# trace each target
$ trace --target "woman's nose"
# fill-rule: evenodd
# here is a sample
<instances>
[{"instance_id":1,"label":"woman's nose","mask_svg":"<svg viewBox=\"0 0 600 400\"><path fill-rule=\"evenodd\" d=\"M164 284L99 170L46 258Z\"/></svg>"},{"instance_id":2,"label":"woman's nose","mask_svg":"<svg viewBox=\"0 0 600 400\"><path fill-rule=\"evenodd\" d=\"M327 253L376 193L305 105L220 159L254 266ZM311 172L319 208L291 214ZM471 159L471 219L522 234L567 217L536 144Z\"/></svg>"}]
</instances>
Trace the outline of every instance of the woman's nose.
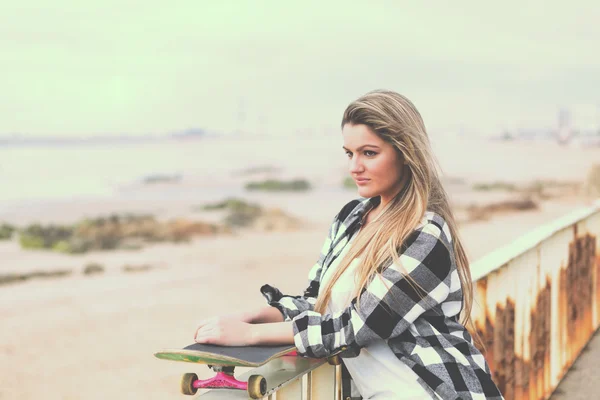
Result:
<instances>
[{"instance_id":1,"label":"woman's nose","mask_svg":"<svg viewBox=\"0 0 600 400\"><path fill-rule=\"evenodd\" d=\"M350 163L349 167L350 173L358 173L362 172L364 168L363 167L362 163L359 157L354 157L348 162Z\"/></svg>"}]
</instances>

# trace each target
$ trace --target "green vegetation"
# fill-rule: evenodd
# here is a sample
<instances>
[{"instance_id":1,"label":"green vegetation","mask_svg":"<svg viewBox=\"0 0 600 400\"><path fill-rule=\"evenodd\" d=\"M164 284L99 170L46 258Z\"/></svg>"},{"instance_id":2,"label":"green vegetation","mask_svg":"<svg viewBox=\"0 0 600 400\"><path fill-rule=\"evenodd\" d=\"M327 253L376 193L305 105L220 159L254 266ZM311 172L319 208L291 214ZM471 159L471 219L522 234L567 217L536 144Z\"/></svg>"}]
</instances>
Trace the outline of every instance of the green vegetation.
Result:
<instances>
[{"instance_id":1,"label":"green vegetation","mask_svg":"<svg viewBox=\"0 0 600 400\"><path fill-rule=\"evenodd\" d=\"M149 270L153 268L152 266L147 264L135 265L131 265L127 264L129 265L124 265L122 268L124 272L144 272Z\"/></svg>"},{"instance_id":2,"label":"green vegetation","mask_svg":"<svg viewBox=\"0 0 600 400\"><path fill-rule=\"evenodd\" d=\"M84 267L83 272L84 275L93 275L103 273L105 269L104 268L103 266L97 263L89 263Z\"/></svg>"},{"instance_id":3,"label":"green vegetation","mask_svg":"<svg viewBox=\"0 0 600 400\"><path fill-rule=\"evenodd\" d=\"M277 191L306 191L311 189L311 185L308 181L303 179L299 179L288 181L282 181L271 179L266 180L258 182L250 182L246 184L245 188L248 190Z\"/></svg>"},{"instance_id":4,"label":"green vegetation","mask_svg":"<svg viewBox=\"0 0 600 400\"><path fill-rule=\"evenodd\" d=\"M180 181L181 179L181 175L176 174L174 175L151 175L144 178L142 182L145 184L168 183L176 183Z\"/></svg>"},{"instance_id":5,"label":"green vegetation","mask_svg":"<svg viewBox=\"0 0 600 400\"><path fill-rule=\"evenodd\" d=\"M263 213L262 207L256 204L248 202L242 199L236 198L229 198L223 201L209 204L199 207L199 209L207 211L214 210L222 210L228 212L223 222L228 227L244 227L252 225L257 218Z\"/></svg>"},{"instance_id":6,"label":"green vegetation","mask_svg":"<svg viewBox=\"0 0 600 400\"><path fill-rule=\"evenodd\" d=\"M238 228L250 227L263 231L284 230L297 229L300 225L298 219L288 215L279 209L266 209L257 204L248 202L242 199L236 198L229 198L224 201L205 205L194 209L209 210L221 210L226 212L223 222L224 227L233 229Z\"/></svg>"},{"instance_id":7,"label":"green vegetation","mask_svg":"<svg viewBox=\"0 0 600 400\"><path fill-rule=\"evenodd\" d=\"M445 185L464 185L467 183L465 178L460 177L456 177L444 175L441 178L441 182Z\"/></svg>"},{"instance_id":8,"label":"green vegetation","mask_svg":"<svg viewBox=\"0 0 600 400\"><path fill-rule=\"evenodd\" d=\"M21 247L26 249L47 248L54 248L54 246L62 246L73 236L74 228L70 227L54 225L43 226L39 224L34 224L27 227L21 231L19 240Z\"/></svg>"},{"instance_id":9,"label":"green vegetation","mask_svg":"<svg viewBox=\"0 0 600 400\"><path fill-rule=\"evenodd\" d=\"M256 209L260 210L260 206L248 202L242 199L238 198L228 198L223 201L214 203L207 204L199 208L206 211L215 210L238 211L250 209Z\"/></svg>"},{"instance_id":10,"label":"green vegetation","mask_svg":"<svg viewBox=\"0 0 600 400\"><path fill-rule=\"evenodd\" d=\"M28 280L38 278L47 278L62 277L70 275L73 272L70 270L61 269L63 270L45 271L36 271L28 273L14 273L0 274L0 285L27 281Z\"/></svg>"},{"instance_id":11,"label":"green vegetation","mask_svg":"<svg viewBox=\"0 0 600 400\"><path fill-rule=\"evenodd\" d=\"M510 183L498 181L499 182L487 183L477 183L473 185L473 190L478 191L507 191L512 192L517 190L516 186Z\"/></svg>"},{"instance_id":12,"label":"green vegetation","mask_svg":"<svg viewBox=\"0 0 600 400\"><path fill-rule=\"evenodd\" d=\"M508 213L518 211L525 211L539 209L539 203L530 197L524 197L519 199L513 199L487 204L481 206L473 205L467 208L469 219L473 221L478 220L488 220L493 215L499 213Z\"/></svg>"},{"instance_id":13,"label":"green vegetation","mask_svg":"<svg viewBox=\"0 0 600 400\"><path fill-rule=\"evenodd\" d=\"M70 254L83 253L93 250L130 249L139 249L146 243L171 241L176 242L189 241L192 236L216 233L219 228L212 224L182 220L178 220L167 222L159 222L153 216L128 214L120 215L115 214L110 216L84 220L72 226L49 225L45 226L38 224L31 225L20 231L20 243L23 249L46 249Z\"/></svg>"},{"instance_id":14,"label":"green vegetation","mask_svg":"<svg viewBox=\"0 0 600 400\"><path fill-rule=\"evenodd\" d=\"M356 189L357 187L357 186L354 180L350 177L346 177L343 181L342 184L344 188L351 189Z\"/></svg>"},{"instance_id":15,"label":"green vegetation","mask_svg":"<svg viewBox=\"0 0 600 400\"><path fill-rule=\"evenodd\" d=\"M579 190L580 185L576 182L548 180L536 180L523 187L522 191L529 194L537 196L540 198L545 199L553 197L558 197L563 194L573 193Z\"/></svg>"},{"instance_id":16,"label":"green vegetation","mask_svg":"<svg viewBox=\"0 0 600 400\"><path fill-rule=\"evenodd\" d=\"M16 283L21 283L33 279L43 278L42 279L67 277L72 274L74 270L68 269L55 269L57 270L39 271L35 271L27 273L8 273L0 274L0 285ZM84 266L82 270L82 274L88 276L100 275L105 272L105 267L99 263L91 262ZM124 265L121 269L125 272L145 272L156 267L148 264L141 264L139 265Z\"/></svg>"},{"instance_id":17,"label":"green vegetation","mask_svg":"<svg viewBox=\"0 0 600 400\"><path fill-rule=\"evenodd\" d=\"M547 179L545 180L535 180L525 184L517 185L505 182L479 183L473 185L473 190L480 191L499 191L523 193L525 195L532 195L542 199L557 197L567 194L572 194L577 193L580 189L580 183L569 181L560 181Z\"/></svg>"},{"instance_id":18,"label":"green vegetation","mask_svg":"<svg viewBox=\"0 0 600 400\"><path fill-rule=\"evenodd\" d=\"M232 210L225 218L223 222L226 226L233 227L244 227L251 226L258 217L262 214L262 210L260 208L256 208L248 207L248 208L236 210Z\"/></svg>"},{"instance_id":19,"label":"green vegetation","mask_svg":"<svg viewBox=\"0 0 600 400\"><path fill-rule=\"evenodd\" d=\"M234 173L237 175L248 175L261 174L270 173L271 174L280 172L281 168L273 166L268 165L265 165L261 166L257 166L251 167L237 171Z\"/></svg>"},{"instance_id":20,"label":"green vegetation","mask_svg":"<svg viewBox=\"0 0 600 400\"><path fill-rule=\"evenodd\" d=\"M15 227L9 224L4 223L0 225L0 240L7 240L11 239L13 234L16 229Z\"/></svg>"}]
</instances>

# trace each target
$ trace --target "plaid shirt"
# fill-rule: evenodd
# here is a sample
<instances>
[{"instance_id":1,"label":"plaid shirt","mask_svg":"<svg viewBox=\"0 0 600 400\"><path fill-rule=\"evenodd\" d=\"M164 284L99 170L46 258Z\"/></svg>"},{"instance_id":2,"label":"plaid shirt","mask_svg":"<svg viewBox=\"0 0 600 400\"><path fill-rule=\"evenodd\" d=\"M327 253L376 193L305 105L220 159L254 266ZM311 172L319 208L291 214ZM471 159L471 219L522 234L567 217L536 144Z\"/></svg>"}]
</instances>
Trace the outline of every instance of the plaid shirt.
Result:
<instances>
[{"instance_id":1,"label":"plaid shirt","mask_svg":"<svg viewBox=\"0 0 600 400\"><path fill-rule=\"evenodd\" d=\"M357 308L357 296L343 312L322 315L313 310L319 290L320 279L336 257L340 254L361 223L363 216L380 202L380 197L370 199L354 200L347 204L334 219L318 260L309 273L309 285L303 296L289 296L266 284L260 289L270 305L280 309L286 321L292 320L295 344L300 355L316 358L323 358L340 352L343 358L359 356L360 350L374 340L384 339L396 356L416 373L419 382L434 398L449 399L503 399L502 395L492 380L489 367L483 356L474 345L471 336L458 319L462 306L462 291L456 266L451 237L447 224L438 214L427 212L420 224L409 236L400 250L400 260L403 268L391 263L372 280L360 294L360 307ZM343 398L361 398L347 371L343 368ZM407 273L419 286L415 287L402 277Z\"/></svg>"}]
</instances>

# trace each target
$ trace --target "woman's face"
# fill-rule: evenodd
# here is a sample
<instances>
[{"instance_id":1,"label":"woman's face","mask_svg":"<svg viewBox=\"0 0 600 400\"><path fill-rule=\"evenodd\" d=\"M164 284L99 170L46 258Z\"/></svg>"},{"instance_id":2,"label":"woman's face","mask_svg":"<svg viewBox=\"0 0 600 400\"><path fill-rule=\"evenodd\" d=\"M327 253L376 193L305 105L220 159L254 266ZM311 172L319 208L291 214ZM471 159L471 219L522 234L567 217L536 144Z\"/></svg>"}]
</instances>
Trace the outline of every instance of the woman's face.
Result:
<instances>
[{"instance_id":1,"label":"woman's face","mask_svg":"<svg viewBox=\"0 0 600 400\"><path fill-rule=\"evenodd\" d=\"M348 156L349 164L349 171L358 186L358 194L362 197L369 198L381 195L382 204L389 202L400 190L406 177L404 170L404 159L395 149L393 145L383 140L364 124L354 125L348 123L343 126L342 132L344 145L344 150Z\"/></svg>"}]
</instances>

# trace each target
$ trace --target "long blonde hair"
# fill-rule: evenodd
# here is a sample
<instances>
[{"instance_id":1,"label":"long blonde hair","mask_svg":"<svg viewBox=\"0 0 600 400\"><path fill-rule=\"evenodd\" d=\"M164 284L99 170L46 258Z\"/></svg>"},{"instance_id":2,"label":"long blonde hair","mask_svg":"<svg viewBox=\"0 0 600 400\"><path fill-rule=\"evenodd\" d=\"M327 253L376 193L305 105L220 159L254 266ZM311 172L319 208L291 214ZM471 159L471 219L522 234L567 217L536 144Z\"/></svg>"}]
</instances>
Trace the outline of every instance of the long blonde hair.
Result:
<instances>
[{"instance_id":1,"label":"long blonde hair","mask_svg":"<svg viewBox=\"0 0 600 400\"><path fill-rule=\"evenodd\" d=\"M433 154L423 120L413 103L405 97L395 92L378 90L366 94L350 104L346 109L343 116L341 126L348 124L356 125L364 124L385 141L393 145L403 158L408 179L404 187L400 191L382 210L376 219L363 227L332 277L317 298L315 310L323 314L331 298L331 290L335 283L356 257L363 255L357 270L357 288L355 294L362 293L368 284L390 260L400 266L398 251L411 232L418 226L426 211L432 211L444 218L450 230L455 258L463 293L462 323L476 336L470 317L473 299L473 289L468 258L461 241L447 195L440 181L437 162ZM412 286L418 285L406 275Z\"/></svg>"}]
</instances>

